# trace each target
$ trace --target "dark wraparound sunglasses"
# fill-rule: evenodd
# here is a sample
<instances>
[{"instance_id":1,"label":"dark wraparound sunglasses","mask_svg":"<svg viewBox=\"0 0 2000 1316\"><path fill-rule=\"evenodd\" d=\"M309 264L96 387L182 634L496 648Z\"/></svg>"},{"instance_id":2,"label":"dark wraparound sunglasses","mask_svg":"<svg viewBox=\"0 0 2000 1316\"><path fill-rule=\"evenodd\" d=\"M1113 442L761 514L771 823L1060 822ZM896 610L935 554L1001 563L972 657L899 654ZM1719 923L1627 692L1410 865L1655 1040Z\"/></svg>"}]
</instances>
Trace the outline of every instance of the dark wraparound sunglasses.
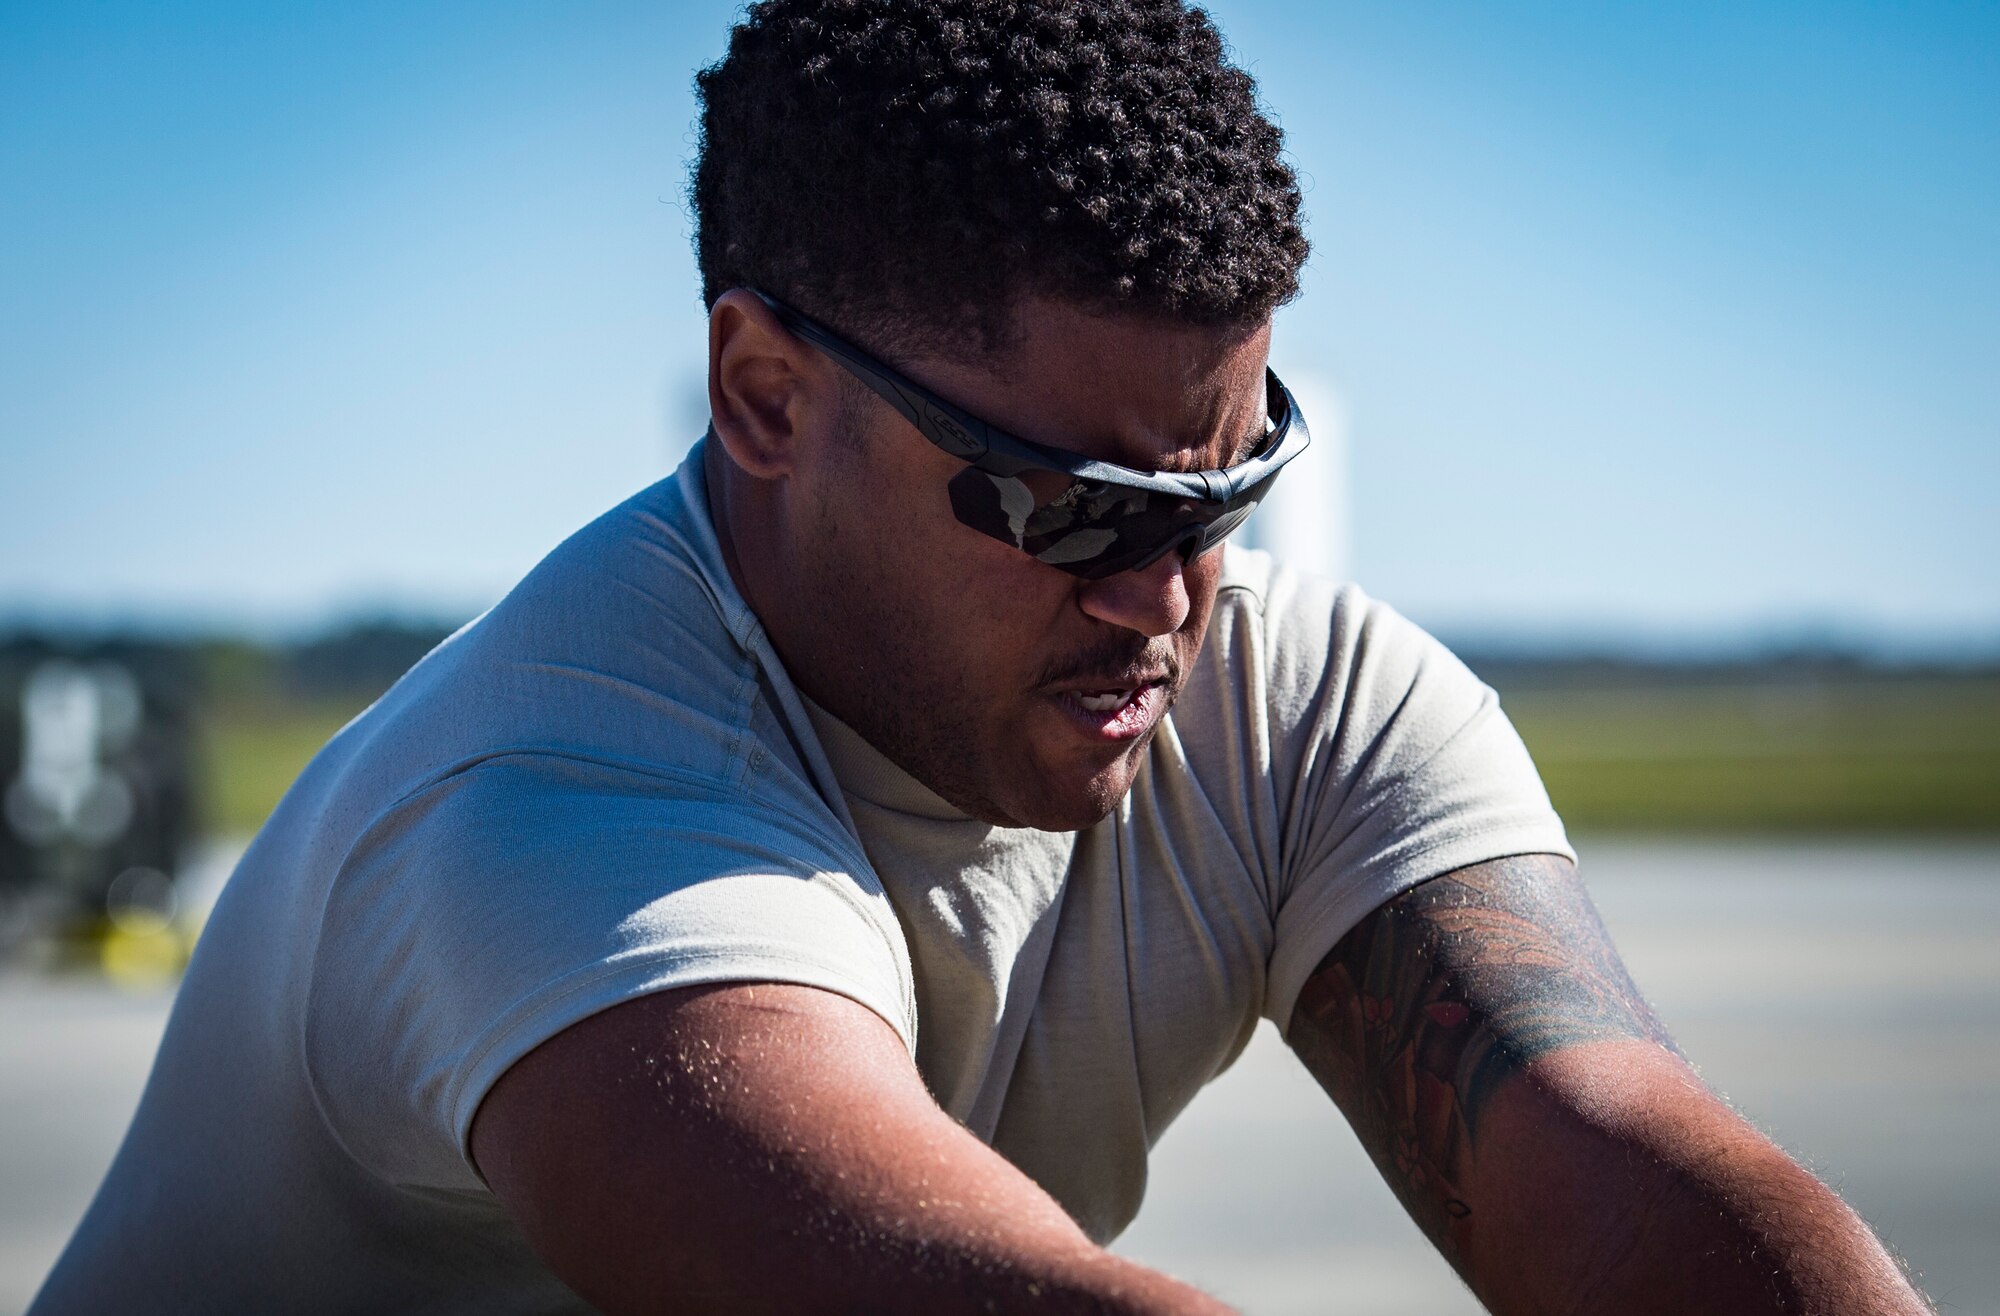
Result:
<instances>
[{"instance_id":1,"label":"dark wraparound sunglasses","mask_svg":"<svg viewBox=\"0 0 2000 1316\"><path fill-rule=\"evenodd\" d=\"M1229 468L1192 472L1147 471L1099 461L1013 436L926 390L821 325L761 292L755 293L789 330L827 354L897 409L931 443L969 466L948 482L949 499L958 521L1070 574L1092 580L1147 566L1171 550L1191 561L1238 528L1271 487L1277 472L1310 444L1310 434L1293 397L1273 372L1266 371L1268 411L1266 435L1251 458Z\"/></svg>"}]
</instances>

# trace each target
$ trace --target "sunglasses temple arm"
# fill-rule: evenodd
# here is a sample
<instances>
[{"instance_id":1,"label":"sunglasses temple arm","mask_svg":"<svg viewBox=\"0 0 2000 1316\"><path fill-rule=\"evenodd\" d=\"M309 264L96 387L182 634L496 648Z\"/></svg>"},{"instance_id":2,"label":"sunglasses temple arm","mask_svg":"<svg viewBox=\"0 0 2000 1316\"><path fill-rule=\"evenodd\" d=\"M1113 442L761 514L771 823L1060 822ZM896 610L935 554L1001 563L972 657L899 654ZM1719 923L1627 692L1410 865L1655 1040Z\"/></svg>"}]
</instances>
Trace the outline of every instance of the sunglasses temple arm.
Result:
<instances>
[{"instance_id":1,"label":"sunglasses temple arm","mask_svg":"<svg viewBox=\"0 0 2000 1316\"><path fill-rule=\"evenodd\" d=\"M751 289L752 293L769 308L789 331L833 358L893 406L912 424L922 428L921 414L913 400L905 394L900 382L886 376L877 364L859 353L845 342L813 321L759 290Z\"/></svg>"}]
</instances>

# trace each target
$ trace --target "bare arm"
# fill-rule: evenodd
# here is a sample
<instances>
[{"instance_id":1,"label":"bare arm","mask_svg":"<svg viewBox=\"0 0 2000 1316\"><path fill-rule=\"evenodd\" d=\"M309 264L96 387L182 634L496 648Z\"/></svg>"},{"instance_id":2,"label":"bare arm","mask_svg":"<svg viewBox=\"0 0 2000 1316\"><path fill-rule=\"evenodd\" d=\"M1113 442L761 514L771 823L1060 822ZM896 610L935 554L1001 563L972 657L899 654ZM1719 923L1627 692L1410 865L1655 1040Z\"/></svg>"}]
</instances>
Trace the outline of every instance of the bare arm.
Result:
<instances>
[{"instance_id":1,"label":"bare arm","mask_svg":"<svg viewBox=\"0 0 2000 1316\"><path fill-rule=\"evenodd\" d=\"M1345 936L1310 977L1293 1015L1288 1041L1347 1116L1405 1208L1489 1307L1499 1313L1922 1313L1928 1309L1879 1243L1845 1204L1708 1091L1677 1051L1627 975L1571 865L1557 857L1533 856L1480 865L1424 883L1387 903Z\"/></svg>"},{"instance_id":2,"label":"bare arm","mask_svg":"<svg viewBox=\"0 0 2000 1316\"><path fill-rule=\"evenodd\" d=\"M674 990L615 1007L551 1039L508 1071L484 1101L472 1130L473 1155L487 1181L543 1259L585 1299L609 1313L1017 1312L1222 1313L1220 1303L1095 1247L1049 1195L943 1113L930 1098L903 1044L881 1018L844 997L811 988L765 984Z\"/></svg>"}]
</instances>

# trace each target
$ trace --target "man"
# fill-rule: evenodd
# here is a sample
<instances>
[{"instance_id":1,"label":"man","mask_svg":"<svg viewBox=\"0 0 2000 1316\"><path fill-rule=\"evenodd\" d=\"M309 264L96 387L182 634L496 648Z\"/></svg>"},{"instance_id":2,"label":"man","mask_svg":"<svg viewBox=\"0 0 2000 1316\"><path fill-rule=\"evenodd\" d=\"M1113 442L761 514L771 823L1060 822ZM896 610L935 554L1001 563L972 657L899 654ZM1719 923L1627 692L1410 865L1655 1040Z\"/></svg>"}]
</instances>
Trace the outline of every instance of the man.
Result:
<instances>
[{"instance_id":1,"label":"man","mask_svg":"<svg viewBox=\"0 0 2000 1316\"><path fill-rule=\"evenodd\" d=\"M1205 17L1166 0L1017 5L985 0L779 0L754 7L702 84L704 142L692 189L710 325L711 432L678 473L577 534L491 612L436 651L314 761L245 858L200 945L128 1142L36 1311L655 1311L1221 1311L1209 1298L1101 1250L1138 1210L1149 1144L1268 1016L1344 1111L1407 1207L1486 1303L1499 1312L1917 1311L1921 1304L1854 1214L1705 1091L1627 979L1574 875L1561 827L1492 695L1440 648L1379 604L1218 545L1306 441L1306 420L1265 367L1272 309L1293 295L1306 247L1279 139Z\"/></svg>"}]
</instances>

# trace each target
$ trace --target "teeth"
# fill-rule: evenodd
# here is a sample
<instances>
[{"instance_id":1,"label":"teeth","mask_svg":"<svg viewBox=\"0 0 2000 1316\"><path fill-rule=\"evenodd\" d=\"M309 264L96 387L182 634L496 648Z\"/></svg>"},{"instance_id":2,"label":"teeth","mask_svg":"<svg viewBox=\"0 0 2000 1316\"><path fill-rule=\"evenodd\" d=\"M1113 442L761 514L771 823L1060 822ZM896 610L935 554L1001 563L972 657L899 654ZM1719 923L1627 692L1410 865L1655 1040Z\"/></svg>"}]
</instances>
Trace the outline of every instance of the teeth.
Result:
<instances>
[{"instance_id":1,"label":"teeth","mask_svg":"<svg viewBox=\"0 0 2000 1316\"><path fill-rule=\"evenodd\" d=\"M1078 693L1076 697L1079 703L1087 710L1100 713L1113 711L1120 707L1130 696L1131 692L1128 690L1097 694L1088 694Z\"/></svg>"}]
</instances>

